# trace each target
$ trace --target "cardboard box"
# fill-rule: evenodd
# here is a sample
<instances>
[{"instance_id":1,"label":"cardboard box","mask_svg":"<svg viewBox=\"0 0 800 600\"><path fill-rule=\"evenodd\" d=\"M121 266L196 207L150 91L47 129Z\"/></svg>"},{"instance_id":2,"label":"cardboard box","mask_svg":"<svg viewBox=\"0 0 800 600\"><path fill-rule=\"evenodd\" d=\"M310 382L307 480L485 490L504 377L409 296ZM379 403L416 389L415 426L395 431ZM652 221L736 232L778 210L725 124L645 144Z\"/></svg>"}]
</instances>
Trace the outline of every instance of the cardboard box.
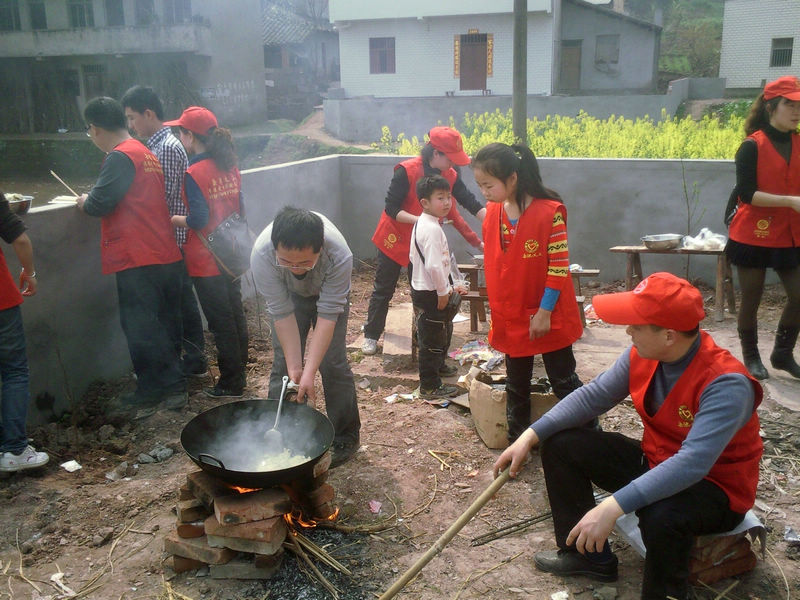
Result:
<instances>
[{"instance_id":1,"label":"cardboard box","mask_svg":"<svg viewBox=\"0 0 800 600\"><path fill-rule=\"evenodd\" d=\"M507 434L508 430L506 414L506 390L499 390L486 383L473 379L470 385L469 394L470 410L478 433L482 441L491 449L502 449L508 446ZM558 398L552 393L545 393L531 392L531 424L540 417L558 402Z\"/></svg>"}]
</instances>

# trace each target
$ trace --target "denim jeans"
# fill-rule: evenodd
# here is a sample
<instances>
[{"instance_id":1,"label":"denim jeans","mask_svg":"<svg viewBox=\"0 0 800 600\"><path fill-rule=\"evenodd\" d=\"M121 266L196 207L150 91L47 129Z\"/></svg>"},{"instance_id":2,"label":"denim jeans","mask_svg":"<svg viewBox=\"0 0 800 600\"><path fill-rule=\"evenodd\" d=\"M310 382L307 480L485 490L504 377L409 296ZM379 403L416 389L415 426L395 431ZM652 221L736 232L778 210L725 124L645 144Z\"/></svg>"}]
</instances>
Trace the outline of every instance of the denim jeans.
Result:
<instances>
[{"instance_id":1,"label":"denim jeans","mask_svg":"<svg viewBox=\"0 0 800 600\"><path fill-rule=\"evenodd\" d=\"M437 389L442 383L439 370L444 364L452 338L453 329L452 318L443 311L438 308L438 297L436 291L417 291L412 288L412 299L415 312L415 318L419 356L418 364L419 368L420 390L428 391ZM422 312L417 317L417 310Z\"/></svg>"},{"instance_id":2,"label":"denim jeans","mask_svg":"<svg viewBox=\"0 0 800 600\"><path fill-rule=\"evenodd\" d=\"M346 347L346 340L349 306L348 302L343 313L339 315L329 347L323 358L319 370L321 376L325 398L326 412L334 427L334 443L353 443L359 440L360 420L353 374L348 362ZM302 297L292 293L291 298L295 308L294 313L299 330L301 345L301 354L305 356L305 346L310 328L316 324L317 316L317 297ZM271 321L274 356L269 385L269 397L277 400L280 396L283 376L287 374L286 360L275 330L274 321Z\"/></svg>"},{"instance_id":3,"label":"denim jeans","mask_svg":"<svg viewBox=\"0 0 800 600\"><path fill-rule=\"evenodd\" d=\"M246 320L242 303L240 283L227 274L222 274L217 276L192 278L210 330L214 336L220 373L217 385L227 390L241 392L246 384L246 368L248 352L248 333Z\"/></svg>"},{"instance_id":4,"label":"denim jeans","mask_svg":"<svg viewBox=\"0 0 800 600\"><path fill-rule=\"evenodd\" d=\"M182 328L180 311L181 271L184 267L181 261L169 264L159 264L137 267L117 272L116 277L121 325L126 337L129 351L137 379L137 395L148 397L158 397L166 394L186 391L186 382L180 366L179 350L181 346Z\"/></svg>"},{"instance_id":5,"label":"denim jeans","mask_svg":"<svg viewBox=\"0 0 800 600\"><path fill-rule=\"evenodd\" d=\"M583 515L595 506L592 484L613 493L649 470L640 442L617 433L599 431L589 428L562 430L543 442L540 451L546 486L553 517L556 543L559 548L567 548L566 539L570 531ZM730 531L745 517L730 510L727 496L722 489L710 481L704 479L670 497L665 498L636 511L646 552L641 600L662 600L668 597L685 599L688 591L689 559L695 536Z\"/></svg>"},{"instance_id":6,"label":"denim jeans","mask_svg":"<svg viewBox=\"0 0 800 600\"><path fill-rule=\"evenodd\" d=\"M27 447L26 425L28 405L30 400L29 383L29 372L26 351L26 344L20 305L0 311L0 377L2 381L2 399L1 406L2 422L0 442L0 451L18 454Z\"/></svg>"}]
</instances>

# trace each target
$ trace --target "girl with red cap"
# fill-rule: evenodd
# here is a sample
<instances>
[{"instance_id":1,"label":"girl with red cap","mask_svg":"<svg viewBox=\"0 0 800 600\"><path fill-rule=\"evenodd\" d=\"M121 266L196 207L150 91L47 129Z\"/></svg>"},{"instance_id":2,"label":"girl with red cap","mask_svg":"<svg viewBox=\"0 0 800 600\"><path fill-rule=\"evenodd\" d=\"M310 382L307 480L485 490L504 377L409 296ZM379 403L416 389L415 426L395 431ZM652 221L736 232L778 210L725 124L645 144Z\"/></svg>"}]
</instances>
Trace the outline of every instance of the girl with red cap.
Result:
<instances>
[{"instance_id":1,"label":"girl with red cap","mask_svg":"<svg viewBox=\"0 0 800 600\"><path fill-rule=\"evenodd\" d=\"M179 138L190 157L183 188L183 198L189 211L186 216L176 215L171 218L175 227L189 227L189 232L184 247L186 267L192 279L202 308L215 339L220 376L215 386L204 390L207 395L216 398L242 397L246 381L245 371L248 351L248 334L239 281L225 269L221 268L204 242L210 233L234 212L242 214L241 191L241 179L229 130L218 127L217 119L211 111L203 107L193 106L186 109L178 120L164 123L179 128Z\"/></svg>"},{"instance_id":2,"label":"girl with red cap","mask_svg":"<svg viewBox=\"0 0 800 600\"><path fill-rule=\"evenodd\" d=\"M429 141L423 148L419 156L397 164L385 201L386 207L380 218L372 239L378 249L377 264L373 291L369 302L367 321L364 326L365 339L362 348L363 354L376 355L378 340L383 332L390 302L395 290L402 267L409 265L410 239L412 228L422 212L422 207L416 193L416 182L424 176L441 174L450 184L452 197L482 221L485 211L472 192L467 189L460 177L457 167L469 164L470 159L463 149L461 134L451 127L437 126L429 131ZM454 226L471 245L477 248L481 247L480 239L460 215L454 202L446 218L451 220ZM445 376L455 374L455 368L444 365L440 374Z\"/></svg>"},{"instance_id":3,"label":"girl with red cap","mask_svg":"<svg viewBox=\"0 0 800 600\"><path fill-rule=\"evenodd\" d=\"M729 227L729 239L725 251L731 263L736 265L742 297L738 320L738 330L743 352L743 361L752 375L758 379L766 379L769 375L760 358L757 345L757 312L763 291L766 269L771 268L777 272L787 294L787 302L781 315L770 361L774 368L788 371L792 376L800 378L800 366L794 360L793 351L800 329L800 139L797 130L800 119L800 79L787 75L769 83L753 104L745 123L746 138L736 153L736 187L734 191L736 204Z\"/></svg>"},{"instance_id":4,"label":"girl with red cap","mask_svg":"<svg viewBox=\"0 0 800 600\"><path fill-rule=\"evenodd\" d=\"M530 394L534 355L541 354L554 394L560 399L582 385L575 371L576 364L571 345L582 335L582 325L570 277L566 220L567 212L558 194L543 185L535 155L525 146L494 143L483 147L472 160L475 179L487 201L487 213L483 222L484 266L491 316L489 343L506 354L508 439L512 443L530 424Z\"/></svg>"}]
</instances>

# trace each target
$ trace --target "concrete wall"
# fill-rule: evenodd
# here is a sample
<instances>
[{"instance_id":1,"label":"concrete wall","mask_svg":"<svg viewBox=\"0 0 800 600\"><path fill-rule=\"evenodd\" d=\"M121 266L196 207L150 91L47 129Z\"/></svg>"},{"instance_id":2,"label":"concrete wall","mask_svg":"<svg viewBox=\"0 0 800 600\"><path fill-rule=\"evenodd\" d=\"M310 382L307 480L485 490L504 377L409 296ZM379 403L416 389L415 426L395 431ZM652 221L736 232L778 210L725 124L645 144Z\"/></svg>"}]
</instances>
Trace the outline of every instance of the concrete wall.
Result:
<instances>
[{"instance_id":1,"label":"concrete wall","mask_svg":"<svg viewBox=\"0 0 800 600\"><path fill-rule=\"evenodd\" d=\"M407 0L401 3L383 2L377 2L373 0L329 0L329 14L332 22L349 21L373 19L412 18L435 16L468 15L472 14L483 15L488 12L486 0L438 0L434 2L427 0ZM498 13L511 13L513 9L513 0L492 0L491 5L491 11ZM527 10L532 11L551 11L551 0L527 0Z\"/></svg>"},{"instance_id":2,"label":"concrete wall","mask_svg":"<svg viewBox=\"0 0 800 600\"><path fill-rule=\"evenodd\" d=\"M70 398L78 402L90 382L99 378L116 378L131 370L124 337L119 324L114 276L100 275L99 220L78 212L74 207L47 206L33 209L25 218L35 249L40 292L23 303L33 397L46 392L56 397L56 413L69 409ZM625 272L625 256L607 252L610 246L637 243L642 235L652 233L685 233L687 211L683 193L684 183L681 161L642 160L544 159L539 159L544 181L562 194L569 212L570 262L601 269L601 281L623 279ZM404 157L384 155L349 155L327 157L243 171L243 188L250 227L258 234L285 203L317 210L327 215L345 235L357 259L374 259L376 250L370 239L384 205L384 199L394 165ZM704 225L720 233L723 209L735 177L732 161L684 161L685 185L691 191L696 182L699 193L699 207L693 235ZM685 258L643 256L643 268L646 274L662 268L683 275ZM716 262L710 257L693 257L690 275L714 283ZM476 253L452 227L445 228L458 261L469 260L468 252ZM478 194L470 168L461 173L468 188ZM50 415L37 413L34 401L31 406L31 422L42 422ZM4 251L13 273L19 270L12 251ZM463 210L466 220L480 233L480 224Z\"/></svg>"},{"instance_id":3,"label":"concrete wall","mask_svg":"<svg viewBox=\"0 0 800 600\"><path fill-rule=\"evenodd\" d=\"M568 2L562 4L562 40L582 40L580 74L580 88L583 92L594 90L616 90L631 89L648 91L655 88L655 64L658 47L659 35L656 30L636 25L627 20L579 5ZM595 61L597 35L619 35L619 63L605 66L596 66Z\"/></svg>"},{"instance_id":4,"label":"concrete wall","mask_svg":"<svg viewBox=\"0 0 800 600\"><path fill-rule=\"evenodd\" d=\"M420 138L437 124L449 125L449 119L453 116L457 128L463 123L463 116L467 113L493 112L498 109L506 113L511 107L511 96L490 96L486 97L396 98L378 98L368 97L344 99L326 99L323 103L326 129L336 137L347 141L369 143L380 139L382 126L388 126L394 137L403 132L409 138L416 135ZM619 96L529 96L527 104L528 119L536 117L542 119L549 115L576 116L581 110L597 118L606 119L612 115L634 118L648 115L655 120L660 120L663 109L669 116L673 115L680 104L688 97L689 85L686 79L687 84L678 86L665 95L636 94Z\"/></svg>"},{"instance_id":5,"label":"concrete wall","mask_svg":"<svg viewBox=\"0 0 800 600\"><path fill-rule=\"evenodd\" d=\"M727 80L728 89L762 88L762 80L770 81L785 75L800 76L800 61L797 57L800 52L800 34L797 27L800 22L800 3L795 0L725 0L719 75ZM788 67L770 67L772 38L794 38L792 64Z\"/></svg>"}]
</instances>

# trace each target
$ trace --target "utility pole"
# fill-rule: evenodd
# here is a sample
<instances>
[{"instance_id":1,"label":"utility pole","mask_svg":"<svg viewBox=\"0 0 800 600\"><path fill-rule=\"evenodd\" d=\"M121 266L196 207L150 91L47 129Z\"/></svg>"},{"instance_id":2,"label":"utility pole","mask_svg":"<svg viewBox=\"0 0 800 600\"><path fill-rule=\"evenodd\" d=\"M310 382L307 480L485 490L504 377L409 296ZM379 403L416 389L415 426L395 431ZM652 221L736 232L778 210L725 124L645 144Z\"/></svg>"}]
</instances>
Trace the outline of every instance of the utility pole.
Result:
<instances>
[{"instance_id":1,"label":"utility pole","mask_svg":"<svg viewBox=\"0 0 800 600\"><path fill-rule=\"evenodd\" d=\"M512 117L514 139L518 143L527 144L527 17L527 0L514 0L513 61Z\"/></svg>"}]
</instances>

